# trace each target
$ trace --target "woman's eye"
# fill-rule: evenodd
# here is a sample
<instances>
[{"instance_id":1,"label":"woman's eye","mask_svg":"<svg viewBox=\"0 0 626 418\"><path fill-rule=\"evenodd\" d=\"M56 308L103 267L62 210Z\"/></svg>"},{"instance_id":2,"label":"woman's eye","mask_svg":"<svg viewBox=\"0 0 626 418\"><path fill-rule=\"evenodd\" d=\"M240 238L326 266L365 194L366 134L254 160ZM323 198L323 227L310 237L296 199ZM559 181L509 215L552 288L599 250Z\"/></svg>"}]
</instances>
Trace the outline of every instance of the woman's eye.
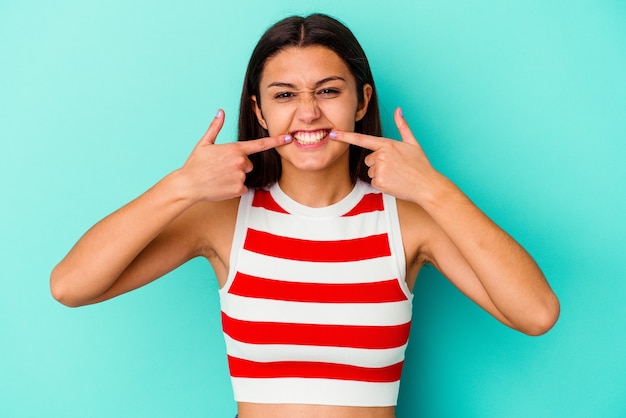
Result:
<instances>
[{"instance_id":1,"label":"woman's eye","mask_svg":"<svg viewBox=\"0 0 626 418\"><path fill-rule=\"evenodd\" d=\"M318 92L319 95L328 96L335 96L339 94L339 90L332 88L326 88L319 91Z\"/></svg>"},{"instance_id":2,"label":"woman's eye","mask_svg":"<svg viewBox=\"0 0 626 418\"><path fill-rule=\"evenodd\" d=\"M276 99L286 99L291 97L295 94L288 92L282 92L277 94L273 97Z\"/></svg>"}]
</instances>

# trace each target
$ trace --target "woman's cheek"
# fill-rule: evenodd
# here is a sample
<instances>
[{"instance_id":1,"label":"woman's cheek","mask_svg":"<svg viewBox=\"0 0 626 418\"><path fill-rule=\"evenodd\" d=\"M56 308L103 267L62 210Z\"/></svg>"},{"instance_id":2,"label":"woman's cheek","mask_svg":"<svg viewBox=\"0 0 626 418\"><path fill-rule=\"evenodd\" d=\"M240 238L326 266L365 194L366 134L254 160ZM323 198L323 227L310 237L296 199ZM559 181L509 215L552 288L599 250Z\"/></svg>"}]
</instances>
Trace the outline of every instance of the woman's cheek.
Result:
<instances>
[{"instance_id":1,"label":"woman's cheek","mask_svg":"<svg viewBox=\"0 0 626 418\"><path fill-rule=\"evenodd\" d=\"M267 129L270 136L280 135L289 133L289 130L292 125L293 117L294 113L292 109L287 106L281 107L273 107L267 112L266 119Z\"/></svg>"},{"instance_id":2,"label":"woman's cheek","mask_svg":"<svg viewBox=\"0 0 626 418\"><path fill-rule=\"evenodd\" d=\"M350 131L354 130L356 114L356 109L353 103L338 102L334 103L327 103L323 110L323 113L332 124L334 128L339 130Z\"/></svg>"}]
</instances>

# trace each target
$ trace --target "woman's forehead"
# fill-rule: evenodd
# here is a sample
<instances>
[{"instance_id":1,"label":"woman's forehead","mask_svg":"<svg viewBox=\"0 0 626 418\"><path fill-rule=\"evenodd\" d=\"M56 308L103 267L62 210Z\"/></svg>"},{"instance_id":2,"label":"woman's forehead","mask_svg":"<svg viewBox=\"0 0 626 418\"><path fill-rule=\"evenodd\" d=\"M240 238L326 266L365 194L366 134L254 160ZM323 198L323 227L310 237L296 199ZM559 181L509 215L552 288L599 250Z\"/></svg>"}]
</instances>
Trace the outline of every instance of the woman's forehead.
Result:
<instances>
[{"instance_id":1,"label":"woman's forehead","mask_svg":"<svg viewBox=\"0 0 626 418\"><path fill-rule=\"evenodd\" d=\"M261 77L261 88L266 88L271 85L282 85L289 84L299 88L308 87L313 88L322 81L342 81L348 83L354 83L354 78L345 62L334 51L322 46L314 46L298 47L292 46L284 49L268 59L265 63Z\"/></svg>"}]
</instances>

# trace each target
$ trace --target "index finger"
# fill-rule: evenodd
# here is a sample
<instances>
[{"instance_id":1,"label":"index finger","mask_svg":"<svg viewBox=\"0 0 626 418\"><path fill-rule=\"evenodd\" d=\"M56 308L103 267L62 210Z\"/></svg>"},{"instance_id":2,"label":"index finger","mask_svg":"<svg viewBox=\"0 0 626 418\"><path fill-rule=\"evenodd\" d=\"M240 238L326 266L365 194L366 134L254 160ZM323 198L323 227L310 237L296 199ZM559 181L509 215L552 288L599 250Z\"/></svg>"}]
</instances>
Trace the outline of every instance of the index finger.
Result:
<instances>
[{"instance_id":1,"label":"index finger","mask_svg":"<svg viewBox=\"0 0 626 418\"><path fill-rule=\"evenodd\" d=\"M329 136L333 140L334 140L351 144L365 148L374 151L378 150L388 139L359 133L342 131L332 131Z\"/></svg>"},{"instance_id":2,"label":"index finger","mask_svg":"<svg viewBox=\"0 0 626 418\"><path fill-rule=\"evenodd\" d=\"M217 136L221 129L224 123L224 111L221 109L219 109L213 120L205 133L199 142L199 144L214 144L216 140Z\"/></svg>"},{"instance_id":3,"label":"index finger","mask_svg":"<svg viewBox=\"0 0 626 418\"><path fill-rule=\"evenodd\" d=\"M293 141L291 135L278 135L280 136L268 137L238 142L240 148L248 155L264 151L269 149L274 148L285 145Z\"/></svg>"}]
</instances>

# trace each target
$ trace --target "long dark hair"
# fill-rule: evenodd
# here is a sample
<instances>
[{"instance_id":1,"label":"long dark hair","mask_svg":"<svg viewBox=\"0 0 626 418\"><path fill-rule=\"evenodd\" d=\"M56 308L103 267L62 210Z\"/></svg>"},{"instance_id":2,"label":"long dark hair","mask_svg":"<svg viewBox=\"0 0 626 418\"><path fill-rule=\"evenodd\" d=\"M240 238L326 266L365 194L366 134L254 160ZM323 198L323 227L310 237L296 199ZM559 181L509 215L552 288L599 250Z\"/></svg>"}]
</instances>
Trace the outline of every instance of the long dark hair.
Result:
<instances>
[{"instance_id":1,"label":"long dark hair","mask_svg":"<svg viewBox=\"0 0 626 418\"><path fill-rule=\"evenodd\" d=\"M345 61L356 81L359 103L363 101L363 85L369 83L372 87L372 93L365 116L355 124L355 132L382 137L382 129L375 85L367 58L362 48L353 34L347 27L335 19L324 14L313 14L306 17L294 16L283 19L269 28L260 39L251 56L245 76L240 102L240 108L238 128L238 141L244 141L268 136L269 132L260 125L255 114L251 98L254 94L260 100L259 87L261 75L266 61L287 47L323 46L333 51ZM279 180L282 170L280 157L275 149L249 155L254 168L246 177L245 186L252 188L262 188L270 186ZM367 174L368 168L363 161L371 151L350 144L349 157L350 176L354 183L358 179L368 182L372 181Z\"/></svg>"}]
</instances>

